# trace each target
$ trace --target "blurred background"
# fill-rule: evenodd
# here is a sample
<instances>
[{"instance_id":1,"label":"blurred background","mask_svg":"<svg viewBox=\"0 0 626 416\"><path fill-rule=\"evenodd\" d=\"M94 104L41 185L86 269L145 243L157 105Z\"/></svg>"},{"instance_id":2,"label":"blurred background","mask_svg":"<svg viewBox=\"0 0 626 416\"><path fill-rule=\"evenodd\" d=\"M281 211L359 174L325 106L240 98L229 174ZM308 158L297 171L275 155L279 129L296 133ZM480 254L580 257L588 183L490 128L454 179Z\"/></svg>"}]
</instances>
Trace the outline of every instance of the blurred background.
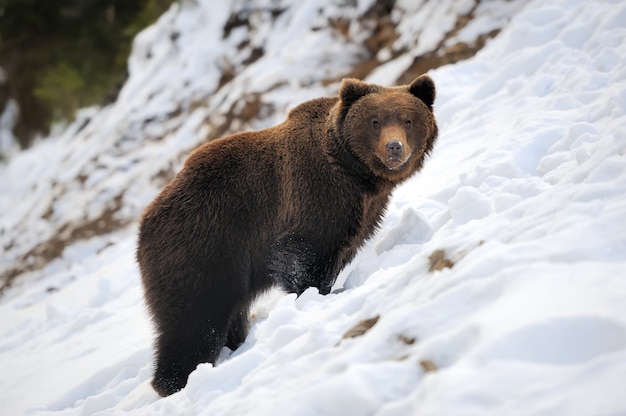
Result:
<instances>
[{"instance_id":1,"label":"blurred background","mask_svg":"<svg viewBox=\"0 0 626 416\"><path fill-rule=\"evenodd\" d=\"M114 102L128 77L128 60L134 37L143 29L155 22L172 4L175 0L0 0L0 161L7 159L8 155L31 146L36 139L50 136L51 125L65 126L73 121L78 109L94 105L103 106ZM371 33L360 42L359 62L354 63L354 71L346 75L363 78L382 62L403 54L411 47L410 42L399 49L389 46L399 38L396 27L403 9L430 10L418 2L408 8L393 0L372 1L369 10L357 11L360 7L356 1L336 2L336 9L345 10L333 17L328 5L320 5L321 14L328 14L328 21L321 26L347 37L354 36L355 26L364 26L358 30ZM499 33L500 27L487 27L469 41L453 44L435 43L432 49L422 51L409 70L398 82L409 82L414 76L436 67L470 57L484 45L485 41ZM443 31L449 39L472 21L478 6L483 3L487 14L507 17L524 2L512 7L499 5L499 11L492 13L489 2L461 1L457 7L447 2L437 8L449 16L428 16L427 19L442 19L451 26ZM234 10L223 28L226 39L234 29L246 26L253 27L262 10L270 10L274 18L290 7L288 2L273 1L265 2L230 1L224 4ZM245 64L252 63L263 54L263 45L257 45ZM383 49L392 52L385 57L376 56ZM194 5L195 0L181 0L182 4Z\"/></svg>"},{"instance_id":2,"label":"blurred background","mask_svg":"<svg viewBox=\"0 0 626 416\"><path fill-rule=\"evenodd\" d=\"M22 149L28 147L37 136L44 136L48 134L52 122L62 120L71 121L77 109L86 106L107 104L114 101L127 76L127 61L133 38L139 31L155 21L171 4L173 0L0 0L0 114L20 113L11 115L14 138Z\"/></svg>"}]
</instances>

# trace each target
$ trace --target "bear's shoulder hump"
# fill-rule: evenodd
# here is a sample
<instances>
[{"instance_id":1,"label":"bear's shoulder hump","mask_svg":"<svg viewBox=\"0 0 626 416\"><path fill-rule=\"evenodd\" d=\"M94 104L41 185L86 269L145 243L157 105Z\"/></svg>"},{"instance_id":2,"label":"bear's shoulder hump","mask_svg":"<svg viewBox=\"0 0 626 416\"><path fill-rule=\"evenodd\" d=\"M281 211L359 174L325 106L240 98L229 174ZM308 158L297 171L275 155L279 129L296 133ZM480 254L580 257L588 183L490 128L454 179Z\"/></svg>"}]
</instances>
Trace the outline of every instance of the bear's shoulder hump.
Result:
<instances>
[{"instance_id":1,"label":"bear's shoulder hump","mask_svg":"<svg viewBox=\"0 0 626 416\"><path fill-rule=\"evenodd\" d=\"M313 99L300 104L291 110L288 115L288 119L292 119L302 117L309 119L312 118L325 118L329 113L331 109L338 101L338 97L325 97Z\"/></svg>"}]
</instances>

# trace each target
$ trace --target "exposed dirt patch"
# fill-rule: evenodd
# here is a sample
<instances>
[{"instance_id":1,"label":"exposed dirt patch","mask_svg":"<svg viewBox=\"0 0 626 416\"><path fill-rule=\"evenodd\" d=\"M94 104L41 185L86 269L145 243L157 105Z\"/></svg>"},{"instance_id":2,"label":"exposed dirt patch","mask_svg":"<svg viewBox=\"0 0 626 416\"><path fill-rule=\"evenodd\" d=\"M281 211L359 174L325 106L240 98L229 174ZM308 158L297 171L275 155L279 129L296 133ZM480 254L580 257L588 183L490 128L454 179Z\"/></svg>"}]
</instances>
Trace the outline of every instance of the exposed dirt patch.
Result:
<instances>
[{"instance_id":1,"label":"exposed dirt patch","mask_svg":"<svg viewBox=\"0 0 626 416\"><path fill-rule=\"evenodd\" d=\"M377 316L372 318L363 320L350 329L343 335L343 339L352 338L358 337L363 335L371 329L378 321L380 317Z\"/></svg>"},{"instance_id":2,"label":"exposed dirt patch","mask_svg":"<svg viewBox=\"0 0 626 416\"><path fill-rule=\"evenodd\" d=\"M406 84L410 82L418 76L428 71L444 65L452 64L473 57L480 50L484 47L488 39L494 38L500 31L500 29L493 30L487 33L480 35L474 42L470 43L459 42L451 46L445 47L446 43L454 37L474 19L476 10L481 0L475 0L474 6L467 14L463 15L458 18L454 28L446 34L434 50L414 58L413 62L405 72L400 76L396 82L398 84Z\"/></svg>"},{"instance_id":3,"label":"exposed dirt patch","mask_svg":"<svg viewBox=\"0 0 626 416\"><path fill-rule=\"evenodd\" d=\"M5 275L0 280L0 293L13 284L15 278L21 274L39 269L43 267L51 261L61 256L65 248L81 240L108 233L118 229L131 223L130 219L120 219L116 214L122 209L123 192L109 202L102 213L100 217L77 224L66 223L59 228L57 233L50 239L39 244L24 255L16 262L14 267L6 271Z\"/></svg>"},{"instance_id":4,"label":"exposed dirt patch","mask_svg":"<svg viewBox=\"0 0 626 416\"><path fill-rule=\"evenodd\" d=\"M498 29L478 37L475 42L469 44L460 42L452 46L439 50L415 57L413 62L409 68L397 79L397 84L405 84L410 82L418 76L430 70L441 66L455 63L472 57L480 50L484 47L488 39L495 37L501 31Z\"/></svg>"},{"instance_id":5,"label":"exposed dirt patch","mask_svg":"<svg viewBox=\"0 0 626 416\"><path fill-rule=\"evenodd\" d=\"M369 32L369 36L365 39L363 43L366 53L363 59L348 73L344 77L363 79L377 67L381 62L378 58L379 51L386 49L391 50L391 46L397 40L399 36L395 29L395 26L391 18L391 14L395 5L395 0L385 0L376 2L356 22L352 22L348 19L338 18L329 19L329 26L334 32L347 39L350 39L350 25L357 24ZM339 79L329 79L322 83L326 85L339 81Z\"/></svg>"},{"instance_id":6,"label":"exposed dirt patch","mask_svg":"<svg viewBox=\"0 0 626 416\"><path fill-rule=\"evenodd\" d=\"M438 370L437 366L433 361L429 360L420 360L419 364L426 374L427 373L434 372Z\"/></svg>"},{"instance_id":7,"label":"exposed dirt patch","mask_svg":"<svg viewBox=\"0 0 626 416\"><path fill-rule=\"evenodd\" d=\"M371 73L374 69L387 60L395 59L405 51L393 49L393 44L399 37L391 17L391 13L395 5L395 0L388 0L377 2L359 19L359 23L369 30L370 36L363 42L368 56L344 76L362 79ZM499 33L500 29L493 30L480 36L474 41L470 43L459 42L450 46L444 46L474 19L476 9L481 0L476 0L473 8L467 13L458 17L453 29L446 33L436 47L431 51L415 57L412 63L407 69L396 81L397 85L409 83L419 75L444 65L451 64L470 58L485 46L487 40L493 38ZM347 37L349 36L349 22L341 20L330 21L332 27L339 33ZM380 51L388 51L388 55L383 62L379 55Z\"/></svg>"},{"instance_id":8,"label":"exposed dirt patch","mask_svg":"<svg viewBox=\"0 0 626 416\"><path fill-rule=\"evenodd\" d=\"M401 334L399 335L398 336L398 340L407 345L412 345L416 342L416 338L407 336L402 334Z\"/></svg>"},{"instance_id":9,"label":"exposed dirt patch","mask_svg":"<svg viewBox=\"0 0 626 416\"><path fill-rule=\"evenodd\" d=\"M429 272L437 271L441 270L445 268L451 268L455 265L451 260L446 257L446 252L442 249L438 249L433 252L429 257Z\"/></svg>"}]
</instances>

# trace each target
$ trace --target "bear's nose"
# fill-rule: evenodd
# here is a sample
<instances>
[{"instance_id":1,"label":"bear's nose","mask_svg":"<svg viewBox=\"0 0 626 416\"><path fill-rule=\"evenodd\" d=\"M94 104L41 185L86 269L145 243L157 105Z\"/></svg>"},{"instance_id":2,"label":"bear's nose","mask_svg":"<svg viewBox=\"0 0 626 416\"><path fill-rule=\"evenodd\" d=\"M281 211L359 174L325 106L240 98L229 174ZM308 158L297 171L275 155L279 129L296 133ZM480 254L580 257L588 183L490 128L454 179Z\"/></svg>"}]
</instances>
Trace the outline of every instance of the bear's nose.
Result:
<instances>
[{"instance_id":1,"label":"bear's nose","mask_svg":"<svg viewBox=\"0 0 626 416\"><path fill-rule=\"evenodd\" d=\"M393 158L398 158L402 155L404 148L403 144L399 141L391 141L386 144L386 150L388 155Z\"/></svg>"}]
</instances>

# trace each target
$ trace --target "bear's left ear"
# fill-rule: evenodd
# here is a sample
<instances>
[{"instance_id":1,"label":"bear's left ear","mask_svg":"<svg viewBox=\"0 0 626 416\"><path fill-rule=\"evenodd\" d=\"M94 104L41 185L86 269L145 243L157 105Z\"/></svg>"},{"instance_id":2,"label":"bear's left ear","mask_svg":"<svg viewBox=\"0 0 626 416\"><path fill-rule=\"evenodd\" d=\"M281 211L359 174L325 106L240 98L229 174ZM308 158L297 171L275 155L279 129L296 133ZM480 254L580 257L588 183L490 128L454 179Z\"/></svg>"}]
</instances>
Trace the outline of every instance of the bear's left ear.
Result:
<instances>
[{"instance_id":1,"label":"bear's left ear","mask_svg":"<svg viewBox=\"0 0 626 416\"><path fill-rule=\"evenodd\" d=\"M369 84L353 78L348 78L343 80L339 89L339 96L345 108L349 107L360 98L372 92Z\"/></svg>"},{"instance_id":2,"label":"bear's left ear","mask_svg":"<svg viewBox=\"0 0 626 416\"><path fill-rule=\"evenodd\" d=\"M435 87L434 82L430 76L426 75L422 75L417 78L410 84L408 89L410 93L421 100L432 110L432 106L434 102L436 93L435 92Z\"/></svg>"}]
</instances>

